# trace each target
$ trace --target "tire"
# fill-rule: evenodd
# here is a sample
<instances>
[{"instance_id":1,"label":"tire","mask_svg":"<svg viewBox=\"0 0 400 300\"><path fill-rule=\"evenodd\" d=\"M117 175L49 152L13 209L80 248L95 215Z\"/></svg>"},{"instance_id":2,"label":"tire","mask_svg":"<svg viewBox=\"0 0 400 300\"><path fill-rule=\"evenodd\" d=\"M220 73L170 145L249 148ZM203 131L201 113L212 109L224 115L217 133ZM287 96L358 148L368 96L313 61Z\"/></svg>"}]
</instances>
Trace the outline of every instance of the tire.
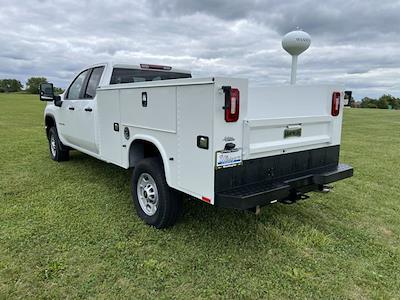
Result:
<instances>
[{"instance_id":1,"label":"tire","mask_svg":"<svg viewBox=\"0 0 400 300\"><path fill-rule=\"evenodd\" d=\"M166 181L162 161L157 158L146 158L141 160L134 169L131 184L131 190L134 206L138 215L145 223L158 229L170 227L176 223L182 211L182 197L176 192L169 187Z\"/></svg>"},{"instance_id":2,"label":"tire","mask_svg":"<svg viewBox=\"0 0 400 300\"><path fill-rule=\"evenodd\" d=\"M58 135L57 130L55 127L51 127L49 131L48 139L49 143L49 148L51 159L58 162L65 161L69 160L69 150L64 146L60 140Z\"/></svg>"}]
</instances>

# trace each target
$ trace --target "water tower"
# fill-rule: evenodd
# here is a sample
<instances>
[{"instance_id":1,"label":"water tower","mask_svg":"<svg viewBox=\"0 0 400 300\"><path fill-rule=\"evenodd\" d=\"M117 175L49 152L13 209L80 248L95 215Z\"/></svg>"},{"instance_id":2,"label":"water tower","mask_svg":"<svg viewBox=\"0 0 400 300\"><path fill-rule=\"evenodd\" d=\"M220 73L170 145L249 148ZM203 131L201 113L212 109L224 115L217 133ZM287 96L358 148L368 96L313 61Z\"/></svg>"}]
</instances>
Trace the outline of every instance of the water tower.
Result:
<instances>
[{"instance_id":1,"label":"water tower","mask_svg":"<svg viewBox=\"0 0 400 300\"><path fill-rule=\"evenodd\" d=\"M296 83L297 63L299 55L308 49L311 43L311 38L309 34L301 30L298 29L288 33L283 37L282 41L282 45L283 49L289 53L292 57L291 81L292 86Z\"/></svg>"}]
</instances>

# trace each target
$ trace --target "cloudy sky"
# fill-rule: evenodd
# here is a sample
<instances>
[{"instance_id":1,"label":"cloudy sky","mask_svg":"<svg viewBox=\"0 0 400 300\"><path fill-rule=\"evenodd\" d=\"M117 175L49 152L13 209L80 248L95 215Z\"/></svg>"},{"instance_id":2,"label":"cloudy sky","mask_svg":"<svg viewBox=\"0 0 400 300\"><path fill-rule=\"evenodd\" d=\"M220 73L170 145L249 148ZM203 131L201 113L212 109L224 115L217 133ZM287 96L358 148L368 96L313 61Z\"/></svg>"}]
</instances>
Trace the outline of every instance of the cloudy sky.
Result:
<instances>
[{"instance_id":1,"label":"cloudy sky","mask_svg":"<svg viewBox=\"0 0 400 300\"><path fill-rule=\"evenodd\" d=\"M79 0L60 1L42 0L12 1L0 0L0 78L17 78L24 83L29 76L45 76L59 87L65 87L79 69L88 64L110 60L130 62L163 64L192 70L193 75L198 77L219 75L248 78L252 86L280 84L286 84L289 80L291 58L281 49L281 37L298 26L311 34L312 42L310 49L299 58L298 83L315 83L339 82L354 91L357 99L367 96L375 97L387 92L400 97L400 0L355 0L315 1L299 0L293 1L271 0L134 0L130 1L116 0L105 1Z\"/></svg>"}]
</instances>

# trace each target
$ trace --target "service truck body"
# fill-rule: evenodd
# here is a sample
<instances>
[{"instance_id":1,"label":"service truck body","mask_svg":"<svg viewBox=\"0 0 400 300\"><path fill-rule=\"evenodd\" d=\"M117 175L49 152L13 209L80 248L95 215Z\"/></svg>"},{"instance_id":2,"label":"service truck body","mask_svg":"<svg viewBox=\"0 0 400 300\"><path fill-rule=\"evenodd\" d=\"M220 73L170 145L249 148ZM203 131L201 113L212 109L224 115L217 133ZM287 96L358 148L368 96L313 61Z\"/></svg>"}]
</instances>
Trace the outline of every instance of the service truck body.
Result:
<instances>
[{"instance_id":1,"label":"service truck body","mask_svg":"<svg viewBox=\"0 0 400 300\"><path fill-rule=\"evenodd\" d=\"M320 190L328 183L352 176L353 168L339 163L339 154L343 108L340 102L343 97L343 87L326 85L265 87L249 88L247 79L215 77L195 79L186 78L132 82L116 82L112 75L115 69L144 69L140 67L107 63L92 66L82 71L90 70L83 81L88 91L91 80L90 75L102 69L94 97L87 99L83 96L86 92L80 92L80 99L68 99L69 89L62 95L58 105L49 102L45 111L46 121L50 118L55 122L47 122L47 130L53 123L57 128L59 138L63 145L83 152L110 163L126 168L134 167L146 156L145 149L149 144L156 149L161 160L166 181L169 187L211 204L240 209L251 209L279 201L294 201L304 196L307 191ZM164 72L188 73L171 69Z\"/></svg>"}]
</instances>

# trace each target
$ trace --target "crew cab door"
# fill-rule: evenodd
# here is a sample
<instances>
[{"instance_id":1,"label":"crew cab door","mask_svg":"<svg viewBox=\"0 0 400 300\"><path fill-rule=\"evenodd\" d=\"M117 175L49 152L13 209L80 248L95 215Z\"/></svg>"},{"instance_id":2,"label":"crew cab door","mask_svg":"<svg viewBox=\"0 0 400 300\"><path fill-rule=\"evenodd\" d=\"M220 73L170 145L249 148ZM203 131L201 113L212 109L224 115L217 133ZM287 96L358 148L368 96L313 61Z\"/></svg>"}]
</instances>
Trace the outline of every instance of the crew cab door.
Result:
<instances>
[{"instance_id":1,"label":"crew cab door","mask_svg":"<svg viewBox=\"0 0 400 300\"><path fill-rule=\"evenodd\" d=\"M67 91L64 103L65 109L64 107L65 119L64 117L65 130L64 137L70 144L94 153L98 153L98 146L96 142L96 127L95 123L96 107L96 91L105 66L101 66L86 70L79 74Z\"/></svg>"},{"instance_id":2,"label":"crew cab door","mask_svg":"<svg viewBox=\"0 0 400 300\"><path fill-rule=\"evenodd\" d=\"M69 145L74 146L78 145L77 137L76 136L78 127L76 123L77 115L75 111L75 107L80 98L81 92L88 77L90 70L85 70L80 73L72 82L66 91L63 100L62 105L59 109L58 114L58 133L63 141L64 141Z\"/></svg>"}]
</instances>

